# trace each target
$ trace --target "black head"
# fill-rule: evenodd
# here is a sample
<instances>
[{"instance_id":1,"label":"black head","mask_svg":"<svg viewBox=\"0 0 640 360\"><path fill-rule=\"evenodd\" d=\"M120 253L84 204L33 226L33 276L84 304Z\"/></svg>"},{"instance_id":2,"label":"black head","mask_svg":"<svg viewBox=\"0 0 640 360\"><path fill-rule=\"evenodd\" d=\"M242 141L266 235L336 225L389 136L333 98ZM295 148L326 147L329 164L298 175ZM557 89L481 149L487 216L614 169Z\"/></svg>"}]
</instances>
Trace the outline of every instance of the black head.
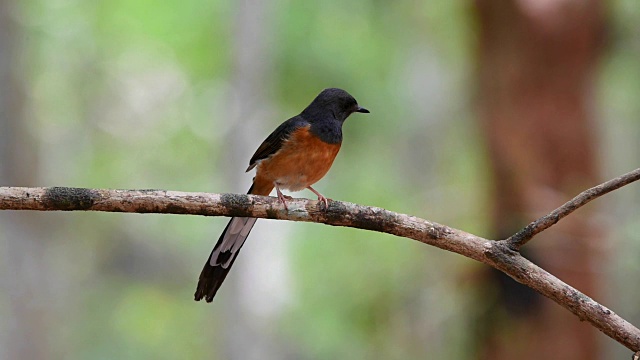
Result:
<instances>
[{"instance_id":1,"label":"black head","mask_svg":"<svg viewBox=\"0 0 640 360\"><path fill-rule=\"evenodd\" d=\"M345 121L348 116L355 112L365 113L369 113L369 110L359 106L356 100L347 92L341 89L335 88L329 88L322 91L302 113L301 115L311 120L315 118L323 118L327 116L330 116L341 122Z\"/></svg>"}]
</instances>

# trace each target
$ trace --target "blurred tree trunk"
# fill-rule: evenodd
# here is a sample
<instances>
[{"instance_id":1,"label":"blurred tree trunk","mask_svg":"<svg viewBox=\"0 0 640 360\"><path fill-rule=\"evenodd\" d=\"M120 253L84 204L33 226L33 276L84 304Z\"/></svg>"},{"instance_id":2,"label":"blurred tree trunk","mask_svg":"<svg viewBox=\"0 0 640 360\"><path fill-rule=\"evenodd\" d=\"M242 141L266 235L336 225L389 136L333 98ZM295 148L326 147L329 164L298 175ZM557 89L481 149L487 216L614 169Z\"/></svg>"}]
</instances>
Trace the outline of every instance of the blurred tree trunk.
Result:
<instances>
[{"instance_id":1,"label":"blurred tree trunk","mask_svg":"<svg viewBox=\"0 0 640 360\"><path fill-rule=\"evenodd\" d=\"M605 34L605 10L602 1L525 0L508 2L485 0L475 0L475 9L479 27L478 42L478 105L482 130L487 142L494 187L493 228L498 239L506 237L537 217L553 209L585 188L595 185L599 179L595 132L593 95L598 61L602 53ZM494 274L493 290L494 306L482 321L479 349L480 359L595 359L600 357L601 348L597 331L554 303L538 296L510 280ZM583 209L532 241L526 248L527 254L548 271L597 300L602 300L599 278L607 260L602 247L603 235L594 224L589 209Z\"/></svg>"},{"instance_id":2,"label":"blurred tree trunk","mask_svg":"<svg viewBox=\"0 0 640 360\"><path fill-rule=\"evenodd\" d=\"M7 306L0 309L0 359L48 359L56 356L52 352L50 334L52 322L50 291L51 285L46 246L43 241L46 233L42 230L43 216L34 212L6 212L0 218L0 279L3 292L0 296L0 303ZM10 0L0 0L0 184L18 186L38 186L37 139L29 132L30 124L26 119L25 88L20 58L21 38L21 28L16 21L17 15L14 10L17 3Z\"/></svg>"},{"instance_id":3,"label":"blurred tree trunk","mask_svg":"<svg viewBox=\"0 0 640 360\"><path fill-rule=\"evenodd\" d=\"M252 174L244 173L249 160L260 143L278 123L271 113L272 106L266 94L273 92L273 57L271 44L273 25L273 1L244 0L235 2L235 17L233 33L233 52L227 116L219 120L232 125L226 137L223 167L232 192L246 192L250 186ZM286 236L276 227L270 226L269 232L260 231L264 221L259 221L253 231L219 296L229 299L221 327L224 333L225 358L232 359L252 360L287 359L290 345L273 331L273 325L279 309L277 305L282 292L277 283L283 278L274 269L286 262L285 258Z\"/></svg>"}]
</instances>

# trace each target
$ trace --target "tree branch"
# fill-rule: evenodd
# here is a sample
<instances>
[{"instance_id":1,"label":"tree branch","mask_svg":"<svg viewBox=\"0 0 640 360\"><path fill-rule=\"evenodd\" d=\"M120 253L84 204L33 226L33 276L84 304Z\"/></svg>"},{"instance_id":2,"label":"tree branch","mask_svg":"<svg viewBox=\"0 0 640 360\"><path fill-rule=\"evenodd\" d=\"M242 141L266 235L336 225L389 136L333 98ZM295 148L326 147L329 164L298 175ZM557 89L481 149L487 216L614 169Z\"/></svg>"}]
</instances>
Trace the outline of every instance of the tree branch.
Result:
<instances>
[{"instance_id":1,"label":"tree branch","mask_svg":"<svg viewBox=\"0 0 640 360\"><path fill-rule=\"evenodd\" d=\"M637 169L584 191L572 199L550 213L534 221L512 236L507 239L508 244L511 249L517 251L537 234L547 229L555 224L560 220L591 201L601 196L640 179L640 168Z\"/></svg>"},{"instance_id":2,"label":"tree branch","mask_svg":"<svg viewBox=\"0 0 640 360\"><path fill-rule=\"evenodd\" d=\"M607 308L557 278L523 257L513 248L514 240L522 231L507 240L494 241L409 215L392 212L381 208L364 206L345 202L331 201L327 210L320 209L317 201L298 199L288 201L288 212L276 198L251 195L197 193L157 190L117 190L70 188L63 187L37 188L0 187L0 210L81 211L129 212L142 213L185 214L211 216L238 216L323 223L329 225L350 227L381 232L408 238L465 256L491 266L505 273L517 281L534 289L569 310L581 320L590 322L593 326L633 351L640 351L640 330ZM533 229L520 238L531 237L547 228L588 201L636 180L640 173L640 169L586 191L544 218L538 220L527 227ZM556 220L542 220L558 212Z\"/></svg>"}]
</instances>

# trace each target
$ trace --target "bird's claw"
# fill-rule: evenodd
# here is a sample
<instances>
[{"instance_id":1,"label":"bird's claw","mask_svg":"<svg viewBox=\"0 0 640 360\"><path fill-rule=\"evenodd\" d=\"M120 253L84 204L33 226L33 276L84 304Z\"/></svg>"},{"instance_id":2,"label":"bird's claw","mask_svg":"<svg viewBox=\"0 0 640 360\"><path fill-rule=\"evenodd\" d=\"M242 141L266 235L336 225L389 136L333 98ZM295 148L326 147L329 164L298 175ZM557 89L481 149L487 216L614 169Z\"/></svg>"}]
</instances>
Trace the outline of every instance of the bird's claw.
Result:
<instances>
[{"instance_id":1,"label":"bird's claw","mask_svg":"<svg viewBox=\"0 0 640 360\"><path fill-rule=\"evenodd\" d=\"M329 206L328 203L330 199L327 198L322 195L319 195L318 198L319 204L324 204L324 210L327 211Z\"/></svg>"},{"instance_id":2,"label":"bird's claw","mask_svg":"<svg viewBox=\"0 0 640 360\"><path fill-rule=\"evenodd\" d=\"M286 211L287 210L288 212L288 208L286 200L291 200L292 198L292 197L282 195L284 196L278 196L279 201L282 202L283 205Z\"/></svg>"},{"instance_id":3,"label":"bird's claw","mask_svg":"<svg viewBox=\"0 0 640 360\"><path fill-rule=\"evenodd\" d=\"M294 199L290 196L282 194L279 190L278 188L277 190L277 195L280 202L282 202L283 205L286 211L288 211L287 200L291 200Z\"/></svg>"}]
</instances>

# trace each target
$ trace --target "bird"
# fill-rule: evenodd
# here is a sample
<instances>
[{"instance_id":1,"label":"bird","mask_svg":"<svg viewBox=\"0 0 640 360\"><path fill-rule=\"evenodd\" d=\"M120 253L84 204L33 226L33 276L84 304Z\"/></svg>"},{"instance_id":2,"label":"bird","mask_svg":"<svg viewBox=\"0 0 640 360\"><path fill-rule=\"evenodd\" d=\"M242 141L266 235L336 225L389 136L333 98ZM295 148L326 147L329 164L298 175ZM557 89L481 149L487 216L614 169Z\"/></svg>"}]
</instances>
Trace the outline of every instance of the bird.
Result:
<instances>
[{"instance_id":1,"label":"bird","mask_svg":"<svg viewBox=\"0 0 640 360\"><path fill-rule=\"evenodd\" d=\"M321 91L301 113L285 121L274 130L262 143L251 158L246 173L256 168L256 173L248 194L268 196L275 187L278 199L288 212L287 202L291 197L282 194L281 190L285 189L295 192L306 188L312 191L318 198L319 204L324 204L324 210L328 209L329 200L311 186L318 181L327 173L340 149L342 141L342 127L345 120L353 113L369 113L370 111L358 105L358 101L346 91L336 88L329 88ZM220 236L201 272L194 297L196 301L204 299L208 302L212 301L229 272L257 219L246 217L232 217Z\"/></svg>"}]
</instances>

